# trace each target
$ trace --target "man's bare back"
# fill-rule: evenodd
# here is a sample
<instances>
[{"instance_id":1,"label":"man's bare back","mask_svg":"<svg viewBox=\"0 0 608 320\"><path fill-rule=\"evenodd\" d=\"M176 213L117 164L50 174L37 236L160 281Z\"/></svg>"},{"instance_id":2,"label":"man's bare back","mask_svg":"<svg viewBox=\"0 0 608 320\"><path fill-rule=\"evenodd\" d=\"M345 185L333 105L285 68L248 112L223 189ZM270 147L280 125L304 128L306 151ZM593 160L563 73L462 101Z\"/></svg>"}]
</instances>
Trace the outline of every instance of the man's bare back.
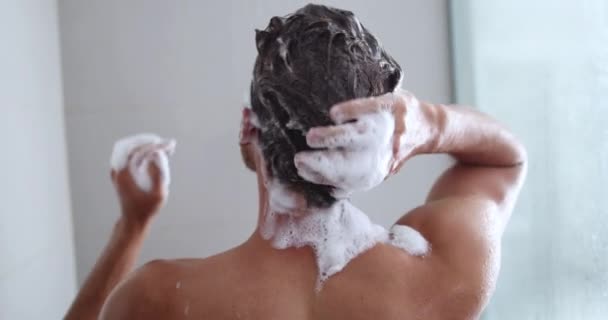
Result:
<instances>
[{"instance_id":1,"label":"man's bare back","mask_svg":"<svg viewBox=\"0 0 608 320\"><path fill-rule=\"evenodd\" d=\"M486 221L485 212L463 212L475 205L445 203L435 208L419 209L411 214L406 222L419 229L433 244L433 252L422 258L412 256L390 245L380 244L352 260L345 269L328 280L319 293L315 292L317 269L311 248L276 250L260 237L254 236L244 244L226 252L206 259L161 260L150 262L140 269L110 298L111 302L106 308L105 319L273 319L315 320L340 319L474 319L479 314L493 289L498 272L499 253L496 244L484 225L472 225L467 221Z\"/></svg>"}]
</instances>

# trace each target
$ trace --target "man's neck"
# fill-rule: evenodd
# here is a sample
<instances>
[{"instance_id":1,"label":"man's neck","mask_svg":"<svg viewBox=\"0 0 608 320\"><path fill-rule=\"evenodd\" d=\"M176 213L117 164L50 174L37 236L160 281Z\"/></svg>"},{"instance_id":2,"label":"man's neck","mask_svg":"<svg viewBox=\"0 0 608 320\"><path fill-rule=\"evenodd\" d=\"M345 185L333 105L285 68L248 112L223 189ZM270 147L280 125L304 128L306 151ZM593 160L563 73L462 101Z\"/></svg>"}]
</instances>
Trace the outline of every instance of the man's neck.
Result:
<instances>
[{"instance_id":1,"label":"man's neck","mask_svg":"<svg viewBox=\"0 0 608 320\"><path fill-rule=\"evenodd\" d=\"M260 184L260 209L257 230L250 240L259 248L273 251L277 249L289 251L289 253L281 254L272 253L274 257L279 256L283 259L290 259L290 253L294 254L294 260L298 261L297 256L305 252L305 259L314 258L313 264L318 272L318 289L322 286L323 282L334 274L340 271L356 256L377 244L388 241L388 232L382 227L371 222L367 216L347 200L339 200L328 208L316 209L307 208L301 205L303 201L284 199L290 195L288 190L274 190L277 185L269 185L270 191L265 184ZM291 208L283 204L296 205ZM304 198L296 193L295 197L299 197ZM304 251L294 248L304 248ZM273 199L276 195L279 199Z\"/></svg>"},{"instance_id":2,"label":"man's neck","mask_svg":"<svg viewBox=\"0 0 608 320\"><path fill-rule=\"evenodd\" d=\"M318 276L315 254L311 247L307 246L296 248L277 249L272 246L271 240L267 240L262 237L259 228L256 229L247 241L241 245L239 249L245 257L248 263L254 263L266 270L272 270L282 275L287 275L294 281L293 286L297 286L312 292Z\"/></svg>"}]
</instances>

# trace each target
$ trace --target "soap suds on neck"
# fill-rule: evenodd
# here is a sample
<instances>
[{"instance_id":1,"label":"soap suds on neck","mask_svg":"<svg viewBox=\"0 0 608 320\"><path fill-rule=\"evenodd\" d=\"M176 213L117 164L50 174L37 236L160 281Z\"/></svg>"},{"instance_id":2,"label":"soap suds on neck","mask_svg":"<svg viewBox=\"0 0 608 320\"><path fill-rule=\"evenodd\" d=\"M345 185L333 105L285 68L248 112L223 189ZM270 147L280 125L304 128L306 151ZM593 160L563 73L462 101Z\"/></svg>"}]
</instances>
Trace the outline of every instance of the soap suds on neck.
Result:
<instances>
[{"instance_id":1,"label":"soap suds on neck","mask_svg":"<svg viewBox=\"0 0 608 320\"><path fill-rule=\"evenodd\" d=\"M371 222L365 214L346 200L341 200L326 209L318 209L299 215L284 213L272 210L266 213L266 219L262 228L262 237L270 240L273 247L277 249L285 249L291 247L299 248L305 246L311 247L315 253L318 270L318 289L330 277L343 269L355 257L377 244L388 241L388 234L384 228ZM285 192L279 193L275 191L271 194L284 196Z\"/></svg>"},{"instance_id":2,"label":"soap suds on neck","mask_svg":"<svg viewBox=\"0 0 608 320\"><path fill-rule=\"evenodd\" d=\"M392 227L390 233L385 228L372 222L368 216L347 200L339 200L329 208L319 209L307 209L305 213L298 206L294 193L276 181L272 179L266 186L269 194L268 207L260 231L263 238L270 241L272 246L277 249L296 248L307 246L311 247L315 254L318 271L318 278L317 289L319 290L327 279L344 269L351 260L379 243L386 243L402 249L412 255L420 256L426 254L429 249L428 243L420 233L410 227L397 225Z\"/></svg>"}]
</instances>

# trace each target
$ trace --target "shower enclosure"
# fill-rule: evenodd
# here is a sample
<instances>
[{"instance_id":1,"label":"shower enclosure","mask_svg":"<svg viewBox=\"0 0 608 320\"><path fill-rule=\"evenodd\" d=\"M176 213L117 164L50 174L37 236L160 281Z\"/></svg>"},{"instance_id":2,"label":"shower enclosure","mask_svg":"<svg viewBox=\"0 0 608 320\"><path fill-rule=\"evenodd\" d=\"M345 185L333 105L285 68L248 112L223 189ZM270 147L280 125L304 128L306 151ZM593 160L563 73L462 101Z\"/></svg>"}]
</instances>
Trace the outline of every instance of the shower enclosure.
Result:
<instances>
[{"instance_id":1,"label":"shower enclosure","mask_svg":"<svg viewBox=\"0 0 608 320\"><path fill-rule=\"evenodd\" d=\"M506 319L589 320L608 319L608 127L608 3L604 0L521 0L501 1L467 0L451 2L452 39L454 55L455 92L459 103L470 104L496 117L508 125L526 144L529 154L528 178L503 241L502 268L496 292L482 318L492 320Z\"/></svg>"}]
</instances>

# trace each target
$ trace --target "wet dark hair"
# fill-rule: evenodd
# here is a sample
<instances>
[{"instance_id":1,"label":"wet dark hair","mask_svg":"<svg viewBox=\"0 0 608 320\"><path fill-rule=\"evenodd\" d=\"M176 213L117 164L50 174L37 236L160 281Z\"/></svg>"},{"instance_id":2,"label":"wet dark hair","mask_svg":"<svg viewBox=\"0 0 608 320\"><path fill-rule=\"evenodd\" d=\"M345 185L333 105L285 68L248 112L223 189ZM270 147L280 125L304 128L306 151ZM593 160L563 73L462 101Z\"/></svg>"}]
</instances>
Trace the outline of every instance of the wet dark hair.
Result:
<instances>
[{"instance_id":1,"label":"wet dark hair","mask_svg":"<svg viewBox=\"0 0 608 320\"><path fill-rule=\"evenodd\" d=\"M259 141L270 175L293 190L304 195L310 207L327 207L337 200L331 195L332 187L307 182L298 175L293 160L297 152L311 149L306 142L305 134L311 127L333 125L328 113L331 106L339 102L356 98L374 96L393 91L400 82L402 71L397 62L387 54L373 35L361 25L352 12L320 5L310 4L285 17L273 17L265 31L256 30L256 41L258 56L255 63L251 88L251 106L260 123Z\"/></svg>"}]
</instances>

